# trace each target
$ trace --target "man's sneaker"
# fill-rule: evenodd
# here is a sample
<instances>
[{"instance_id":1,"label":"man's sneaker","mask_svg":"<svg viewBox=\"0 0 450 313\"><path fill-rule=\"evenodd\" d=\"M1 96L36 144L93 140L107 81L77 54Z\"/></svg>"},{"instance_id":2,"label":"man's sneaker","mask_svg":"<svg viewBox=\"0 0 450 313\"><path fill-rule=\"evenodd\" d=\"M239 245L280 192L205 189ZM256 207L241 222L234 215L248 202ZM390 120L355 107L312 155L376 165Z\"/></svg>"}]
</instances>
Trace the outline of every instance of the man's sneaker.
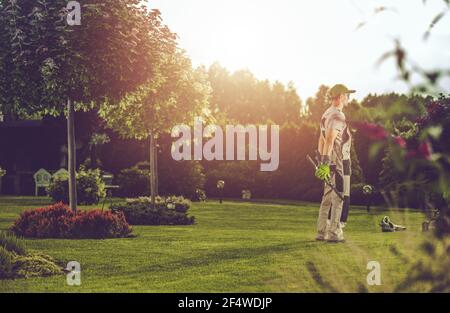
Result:
<instances>
[{"instance_id":1,"label":"man's sneaker","mask_svg":"<svg viewBox=\"0 0 450 313\"><path fill-rule=\"evenodd\" d=\"M344 240L344 235L343 231L341 227L339 227L338 230L338 235L337 233L338 240Z\"/></svg>"},{"instance_id":2,"label":"man's sneaker","mask_svg":"<svg viewBox=\"0 0 450 313\"><path fill-rule=\"evenodd\" d=\"M329 233L326 239L327 243L328 242L334 243L345 242L343 231L340 227L339 227L336 234Z\"/></svg>"},{"instance_id":3,"label":"man's sneaker","mask_svg":"<svg viewBox=\"0 0 450 313\"><path fill-rule=\"evenodd\" d=\"M346 224L346 222L340 222L340 226L341 228L345 228Z\"/></svg>"},{"instance_id":4,"label":"man's sneaker","mask_svg":"<svg viewBox=\"0 0 450 313\"><path fill-rule=\"evenodd\" d=\"M326 241L328 236L326 235L328 234L324 234L318 233L315 239L317 241Z\"/></svg>"},{"instance_id":5,"label":"man's sneaker","mask_svg":"<svg viewBox=\"0 0 450 313\"><path fill-rule=\"evenodd\" d=\"M345 243L345 239L342 237L343 238L336 237L332 237L328 239L327 238L327 242L332 243Z\"/></svg>"}]
</instances>

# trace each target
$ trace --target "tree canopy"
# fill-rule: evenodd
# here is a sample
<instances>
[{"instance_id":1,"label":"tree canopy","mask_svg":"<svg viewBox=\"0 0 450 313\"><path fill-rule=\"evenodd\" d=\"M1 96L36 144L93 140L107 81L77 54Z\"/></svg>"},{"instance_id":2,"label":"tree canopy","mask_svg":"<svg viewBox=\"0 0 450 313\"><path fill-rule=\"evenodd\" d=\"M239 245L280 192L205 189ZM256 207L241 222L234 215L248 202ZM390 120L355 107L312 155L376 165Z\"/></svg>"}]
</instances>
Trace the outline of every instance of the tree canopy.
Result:
<instances>
[{"instance_id":1,"label":"tree canopy","mask_svg":"<svg viewBox=\"0 0 450 313\"><path fill-rule=\"evenodd\" d=\"M127 93L136 89L154 78L164 55L175 50L175 36L162 22L159 11L155 10L150 11L137 0L84 0L81 7L82 20L80 26L71 26L66 23L67 12L66 8L67 0L10 0L0 2L0 27L2 31L0 35L0 102L5 113L29 113L58 114L64 110L64 101L68 96L77 103L79 108L89 108L105 99L120 99Z\"/></svg>"},{"instance_id":2,"label":"tree canopy","mask_svg":"<svg viewBox=\"0 0 450 313\"><path fill-rule=\"evenodd\" d=\"M159 65L157 75L136 90L127 94L118 103L111 99L102 103L99 113L106 123L110 127L126 138L143 139L148 137L150 132L157 136L163 133L170 133L172 127L180 123L191 122L195 116L204 116L208 114L210 88L204 68L193 69L190 60L179 50L174 53L164 55L163 60Z\"/></svg>"}]
</instances>

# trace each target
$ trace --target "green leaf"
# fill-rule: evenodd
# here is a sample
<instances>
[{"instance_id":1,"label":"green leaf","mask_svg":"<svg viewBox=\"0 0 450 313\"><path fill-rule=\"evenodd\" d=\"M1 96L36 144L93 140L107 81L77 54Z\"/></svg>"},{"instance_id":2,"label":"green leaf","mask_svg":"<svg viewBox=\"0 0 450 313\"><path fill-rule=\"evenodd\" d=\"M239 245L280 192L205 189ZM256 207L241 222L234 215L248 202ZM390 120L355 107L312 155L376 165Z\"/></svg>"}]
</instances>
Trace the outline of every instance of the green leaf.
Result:
<instances>
[{"instance_id":1,"label":"green leaf","mask_svg":"<svg viewBox=\"0 0 450 313\"><path fill-rule=\"evenodd\" d=\"M379 154L381 149L383 148L384 144L384 142L383 142L379 141L381 142L376 142L372 143L369 149L369 158L370 160L374 160L378 154Z\"/></svg>"}]
</instances>

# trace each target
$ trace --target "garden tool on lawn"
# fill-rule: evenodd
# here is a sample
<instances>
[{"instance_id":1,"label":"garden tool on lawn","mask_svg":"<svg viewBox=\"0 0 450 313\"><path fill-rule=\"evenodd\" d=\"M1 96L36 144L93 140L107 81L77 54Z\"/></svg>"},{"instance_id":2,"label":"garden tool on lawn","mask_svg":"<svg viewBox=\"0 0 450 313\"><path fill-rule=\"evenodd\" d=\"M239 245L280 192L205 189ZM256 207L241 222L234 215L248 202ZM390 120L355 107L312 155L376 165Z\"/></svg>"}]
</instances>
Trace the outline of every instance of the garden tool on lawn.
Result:
<instances>
[{"instance_id":1,"label":"garden tool on lawn","mask_svg":"<svg viewBox=\"0 0 450 313\"><path fill-rule=\"evenodd\" d=\"M401 225L397 225L392 222L389 217L390 216L384 216L380 224L383 233L384 232L392 232L406 230L406 227Z\"/></svg>"},{"instance_id":2,"label":"garden tool on lawn","mask_svg":"<svg viewBox=\"0 0 450 313\"><path fill-rule=\"evenodd\" d=\"M344 201L344 197L341 194L332 183L328 180L324 180L324 181L338 196L342 201ZM315 170L317 170L318 166L314 160L307 154L307 158L314 167Z\"/></svg>"}]
</instances>

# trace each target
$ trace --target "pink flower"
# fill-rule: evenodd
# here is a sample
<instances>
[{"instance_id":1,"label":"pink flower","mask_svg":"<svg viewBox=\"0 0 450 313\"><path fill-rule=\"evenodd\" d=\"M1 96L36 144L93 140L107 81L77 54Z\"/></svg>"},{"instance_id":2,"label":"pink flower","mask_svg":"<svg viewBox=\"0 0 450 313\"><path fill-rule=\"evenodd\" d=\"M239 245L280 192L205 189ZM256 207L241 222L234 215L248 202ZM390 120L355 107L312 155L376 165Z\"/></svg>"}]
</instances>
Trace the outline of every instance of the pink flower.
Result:
<instances>
[{"instance_id":1,"label":"pink flower","mask_svg":"<svg viewBox=\"0 0 450 313\"><path fill-rule=\"evenodd\" d=\"M406 144L407 146L405 139L399 136L394 136L393 139L396 144L400 147L402 148L406 148Z\"/></svg>"},{"instance_id":2,"label":"pink flower","mask_svg":"<svg viewBox=\"0 0 450 313\"><path fill-rule=\"evenodd\" d=\"M406 155L407 158L423 158L427 160L431 160L432 151L432 147L429 141L425 141L420 143L415 150L409 150Z\"/></svg>"},{"instance_id":3,"label":"pink flower","mask_svg":"<svg viewBox=\"0 0 450 313\"><path fill-rule=\"evenodd\" d=\"M372 140L385 140L388 136L389 135L387 131L381 126L377 124L362 122L364 123L357 122L352 124L354 125L353 126L359 130L367 137Z\"/></svg>"},{"instance_id":4,"label":"pink flower","mask_svg":"<svg viewBox=\"0 0 450 313\"><path fill-rule=\"evenodd\" d=\"M422 142L418 147L418 151L420 156L428 160L430 160L432 152L432 148L431 145L429 141L425 141L427 142Z\"/></svg>"}]
</instances>

